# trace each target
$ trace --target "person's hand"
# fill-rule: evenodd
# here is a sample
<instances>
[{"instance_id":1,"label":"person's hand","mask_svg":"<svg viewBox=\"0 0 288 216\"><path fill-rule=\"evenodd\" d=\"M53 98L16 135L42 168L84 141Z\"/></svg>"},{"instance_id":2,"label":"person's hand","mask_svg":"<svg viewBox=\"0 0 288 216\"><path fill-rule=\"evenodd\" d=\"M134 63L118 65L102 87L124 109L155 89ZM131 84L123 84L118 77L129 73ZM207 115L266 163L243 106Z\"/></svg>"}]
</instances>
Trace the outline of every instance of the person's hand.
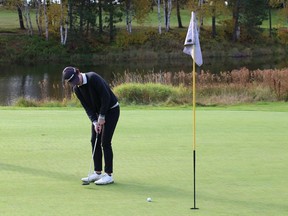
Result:
<instances>
[{"instance_id":1,"label":"person's hand","mask_svg":"<svg viewBox=\"0 0 288 216\"><path fill-rule=\"evenodd\" d=\"M96 121L93 122L95 132L98 134L101 133L102 127L102 125L101 125Z\"/></svg>"},{"instance_id":2,"label":"person's hand","mask_svg":"<svg viewBox=\"0 0 288 216\"><path fill-rule=\"evenodd\" d=\"M105 123L105 116L101 116L101 114L98 119L96 129L95 130L98 134L101 133L103 127Z\"/></svg>"},{"instance_id":3,"label":"person's hand","mask_svg":"<svg viewBox=\"0 0 288 216\"><path fill-rule=\"evenodd\" d=\"M103 127L104 126L98 123L96 127L95 128L96 133L100 134L102 130Z\"/></svg>"}]
</instances>

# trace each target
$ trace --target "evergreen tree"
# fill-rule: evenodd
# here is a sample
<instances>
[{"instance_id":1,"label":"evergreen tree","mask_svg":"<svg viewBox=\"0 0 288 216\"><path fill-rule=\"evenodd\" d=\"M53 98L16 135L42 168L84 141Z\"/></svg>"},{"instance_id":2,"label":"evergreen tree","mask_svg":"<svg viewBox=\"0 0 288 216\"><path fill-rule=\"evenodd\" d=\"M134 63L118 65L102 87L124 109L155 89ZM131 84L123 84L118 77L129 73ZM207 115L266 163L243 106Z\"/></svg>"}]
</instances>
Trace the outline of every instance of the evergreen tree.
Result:
<instances>
[{"instance_id":1,"label":"evergreen tree","mask_svg":"<svg viewBox=\"0 0 288 216\"><path fill-rule=\"evenodd\" d=\"M245 0L244 3L243 11L242 12L239 20L241 24L246 30L246 35L248 39L253 38L258 35L261 29L259 28L263 21L267 19L268 19L268 13L267 0L252 0L254 1L249 0Z\"/></svg>"},{"instance_id":2,"label":"evergreen tree","mask_svg":"<svg viewBox=\"0 0 288 216\"><path fill-rule=\"evenodd\" d=\"M252 39L256 39L259 34L261 30L259 27L262 23L264 20L268 19L268 13L267 0L229 0L228 3L229 7L232 9L233 13L233 21L234 25L233 36L233 41L237 41L240 36L242 40Z\"/></svg>"}]
</instances>

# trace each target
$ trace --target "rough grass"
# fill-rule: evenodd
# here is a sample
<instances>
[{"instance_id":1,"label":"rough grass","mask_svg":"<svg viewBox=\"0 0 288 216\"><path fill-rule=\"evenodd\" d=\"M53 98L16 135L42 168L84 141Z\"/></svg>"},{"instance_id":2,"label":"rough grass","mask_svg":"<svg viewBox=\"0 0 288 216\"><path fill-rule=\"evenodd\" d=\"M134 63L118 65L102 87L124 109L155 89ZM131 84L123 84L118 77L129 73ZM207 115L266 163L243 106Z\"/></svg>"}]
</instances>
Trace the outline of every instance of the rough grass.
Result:
<instances>
[{"instance_id":1,"label":"rough grass","mask_svg":"<svg viewBox=\"0 0 288 216\"><path fill-rule=\"evenodd\" d=\"M19 21L19 20L16 9L14 10L7 10L0 6L0 13L1 21L0 28L1 32L5 32L5 30L18 29L20 28Z\"/></svg>"},{"instance_id":2,"label":"rough grass","mask_svg":"<svg viewBox=\"0 0 288 216\"><path fill-rule=\"evenodd\" d=\"M151 104L164 103L171 99L172 98L176 98L179 94L179 90L178 88L166 85L151 83L142 84L138 83L128 83L116 87L113 89L117 97L120 99L121 103L130 104Z\"/></svg>"}]
</instances>

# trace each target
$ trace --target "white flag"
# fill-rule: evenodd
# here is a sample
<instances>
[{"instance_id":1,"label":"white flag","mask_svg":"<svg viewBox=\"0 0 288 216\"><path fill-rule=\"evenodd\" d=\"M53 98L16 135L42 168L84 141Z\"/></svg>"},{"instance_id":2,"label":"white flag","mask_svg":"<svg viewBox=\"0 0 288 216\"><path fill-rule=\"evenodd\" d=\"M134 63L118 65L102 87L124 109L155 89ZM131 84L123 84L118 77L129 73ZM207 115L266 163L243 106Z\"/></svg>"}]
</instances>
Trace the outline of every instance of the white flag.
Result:
<instances>
[{"instance_id":1,"label":"white flag","mask_svg":"<svg viewBox=\"0 0 288 216\"><path fill-rule=\"evenodd\" d=\"M196 17L194 12L191 12L191 18L185 41L184 46L184 50L182 51L186 54L190 55L198 66L200 66L203 64L202 55L199 39Z\"/></svg>"}]
</instances>

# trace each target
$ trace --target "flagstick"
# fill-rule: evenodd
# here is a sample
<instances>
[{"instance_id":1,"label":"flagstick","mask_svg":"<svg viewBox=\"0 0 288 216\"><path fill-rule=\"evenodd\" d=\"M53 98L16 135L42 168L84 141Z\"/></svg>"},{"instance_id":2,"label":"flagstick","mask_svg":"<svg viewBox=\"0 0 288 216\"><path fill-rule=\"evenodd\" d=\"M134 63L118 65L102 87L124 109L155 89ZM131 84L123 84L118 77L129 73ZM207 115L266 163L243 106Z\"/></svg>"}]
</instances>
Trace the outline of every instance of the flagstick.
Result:
<instances>
[{"instance_id":1,"label":"flagstick","mask_svg":"<svg viewBox=\"0 0 288 216\"><path fill-rule=\"evenodd\" d=\"M192 86L193 92L193 169L194 181L193 179L194 185L193 183L194 191L194 207L190 209L195 210L199 209L197 208L196 207L196 71L196 67L195 62L192 57L193 65L193 70L192 74L193 80L193 88ZM195 48L194 51L195 53Z\"/></svg>"},{"instance_id":2,"label":"flagstick","mask_svg":"<svg viewBox=\"0 0 288 216\"><path fill-rule=\"evenodd\" d=\"M191 15L191 19L189 25L188 31L185 39L183 52L186 54L191 55L192 59L193 69L192 75L193 79L193 84L192 88L193 94L193 157L194 189L194 207L190 209L199 209L197 208L196 207L196 65L201 66L203 62L199 39L199 37L197 27L197 22L196 17L194 12L192 10Z\"/></svg>"}]
</instances>

